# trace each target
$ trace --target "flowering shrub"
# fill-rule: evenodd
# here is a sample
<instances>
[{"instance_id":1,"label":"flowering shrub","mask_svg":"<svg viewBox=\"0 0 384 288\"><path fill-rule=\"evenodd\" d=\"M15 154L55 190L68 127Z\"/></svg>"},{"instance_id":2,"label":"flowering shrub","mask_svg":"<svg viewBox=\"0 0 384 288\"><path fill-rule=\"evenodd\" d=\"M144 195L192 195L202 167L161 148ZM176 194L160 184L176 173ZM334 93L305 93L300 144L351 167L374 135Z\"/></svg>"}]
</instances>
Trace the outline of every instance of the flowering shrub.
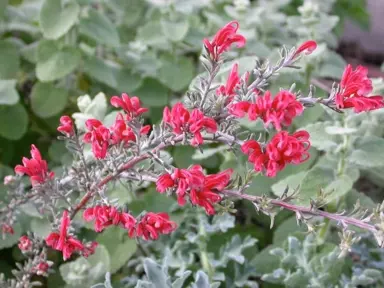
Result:
<instances>
[{"instance_id":1,"label":"flowering shrub","mask_svg":"<svg viewBox=\"0 0 384 288\"><path fill-rule=\"evenodd\" d=\"M227 63L233 52L246 51L249 40L242 31L238 21L230 21L211 38L201 38L204 47L200 60L207 72L196 79L184 99L164 108L161 122L149 125L146 115L153 112L139 92L111 97L110 103L116 110L106 116L105 94L98 94L92 101L88 95L78 99L79 113L59 118L57 130L70 155L62 170L49 167L36 145L31 146L31 159L24 158L3 181L9 194L0 211L0 223L5 241L17 236L23 262L14 273L14 277L5 276L0 282L5 287L30 287L41 281L59 287L67 285L89 287L105 275L105 283L95 287L110 287L121 282L107 274L124 270L122 284L128 287L204 287L226 285L230 287L257 287L256 279L292 287L303 285L321 286L382 284L378 267L357 272L345 272L335 267L354 269L342 264L345 257L353 255L362 230L367 231L380 247L384 244L383 205L374 206L371 199L352 189L361 172L371 175L382 166L379 154L384 144L377 124L367 131L364 121L369 117L375 118L369 124L379 122L384 104L384 98L376 92L365 68L348 66L335 77L341 79L326 96L320 95L310 84L314 63L309 59L323 46L321 41L308 40L290 49L283 47L276 63L257 61L250 64L240 60ZM253 229L235 230L254 221L265 222L264 216L252 217L252 209L271 217L270 228L279 223L273 235L273 246L260 252L257 247L255 237L266 246L270 240ZM301 91L291 82L278 91L273 91L270 84L292 69L306 75ZM191 150L194 159L207 160L204 164L180 165L166 151L177 151L181 146ZM20 233L20 216L24 213L36 217L28 232ZM337 228L340 233L340 248L328 241ZM224 158L219 168L208 164L217 153ZM51 276L59 269L63 284L52 284ZM259 179L269 179L274 196L263 190L265 184ZM301 243L302 233L296 234L304 226L312 234ZM299 255L303 249L306 263L301 263ZM288 211L290 217L281 219L282 210ZM307 15L308 6L302 5L302 16ZM48 38L52 34L46 25L44 31ZM297 124L310 115L303 125ZM153 189L143 194L143 188ZM223 71L230 74L222 79Z\"/></svg>"}]
</instances>

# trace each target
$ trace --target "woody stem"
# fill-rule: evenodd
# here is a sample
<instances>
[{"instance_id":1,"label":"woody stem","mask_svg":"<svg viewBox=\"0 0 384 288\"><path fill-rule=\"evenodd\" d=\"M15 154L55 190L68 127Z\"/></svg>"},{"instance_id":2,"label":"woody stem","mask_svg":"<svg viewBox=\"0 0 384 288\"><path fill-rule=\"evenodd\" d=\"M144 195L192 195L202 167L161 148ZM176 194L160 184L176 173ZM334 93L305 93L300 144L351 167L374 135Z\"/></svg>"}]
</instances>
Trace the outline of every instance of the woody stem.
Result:
<instances>
[{"instance_id":1,"label":"woody stem","mask_svg":"<svg viewBox=\"0 0 384 288\"><path fill-rule=\"evenodd\" d=\"M138 163L151 157L151 153L156 154L157 152L166 148L172 144L162 142L150 151L141 155L133 157L132 159L118 169L116 173L109 175L104 178L87 192L75 208L71 214L72 219L87 203L98 189L102 187L112 180L117 178L119 175L132 180L156 182L157 181L157 177L143 173L140 178L127 174L120 175L124 172L130 169ZM366 221L334 213L319 210L312 207L299 206L279 199L270 199L269 204L298 213L307 215L318 216L335 221L344 226L352 225L374 233L378 232L377 228L372 224L366 222ZM227 196L248 200L254 203L258 203L262 201L262 197L245 194L235 190L225 190L218 192ZM227 144L236 142L234 137L221 132L217 134L220 136L216 138L208 138L212 141L223 142ZM184 135L179 135L172 140L173 144L178 143L182 143Z\"/></svg>"}]
</instances>

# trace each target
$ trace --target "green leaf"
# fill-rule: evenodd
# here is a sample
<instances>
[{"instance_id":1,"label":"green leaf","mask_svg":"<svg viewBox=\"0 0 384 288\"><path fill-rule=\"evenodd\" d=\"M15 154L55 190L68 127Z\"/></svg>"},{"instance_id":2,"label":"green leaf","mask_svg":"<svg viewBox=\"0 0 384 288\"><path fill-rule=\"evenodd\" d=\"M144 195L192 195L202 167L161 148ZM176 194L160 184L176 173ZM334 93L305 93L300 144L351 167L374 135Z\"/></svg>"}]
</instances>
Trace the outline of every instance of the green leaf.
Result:
<instances>
[{"instance_id":1,"label":"green leaf","mask_svg":"<svg viewBox=\"0 0 384 288\"><path fill-rule=\"evenodd\" d=\"M296 217L289 217L277 227L273 234L273 242L274 244L278 244L282 243L286 240L288 236L293 236L297 237L300 235L305 236L304 232L307 230L305 225L299 225L298 226Z\"/></svg>"},{"instance_id":2,"label":"green leaf","mask_svg":"<svg viewBox=\"0 0 384 288\"><path fill-rule=\"evenodd\" d=\"M84 257L80 257L72 262L68 262L60 266L60 271L61 275L66 283L75 287L88 287L95 283L99 280L104 277L105 273L110 269L110 258L107 249L103 245L99 245L96 249L94 254L90 256L86 259Z\"/></svg>"},{"instance_id":3,"label":"green leaf","mask_svg":"<svg viewBox=\"0 0 384 288\"><path fill-rule=\"evenodd\" d=\"M37 82L32 90L31 97L31 108L35 114L42 118L48 118L56 115L64 109L67 103L68 94L65 89L55 87L52 83L43 83Z\"/></svg>"},{"instance_id":4,"label":"green leaf","mask_svg":"<svg viewBox=\"0 0 384 288\"><path fill-rule=\"evenodd\" d=\"M19 95L17 90L16 89L17 80L1 80L0 78L0 105L15 105L19 100Z\"/></svg>"},{"instance_id":5,"label":"green leaf","mask_svg":"<svg viewBox=\"0 0 384 288\"><path fill-rule=\"evenodd\" d=\"M195 283L193 285L194 288L210 288L209 279L207 274L201 270L200 270L196 273L195 278Z\"/></svg>"},{"instance_id":6,"label":"green leaf","mask_svg":"<svg viewBox=\"0 0 384 288\"><path fill-rule=\"evenodd\" d=\"M120 45L120 40L118 32L115 25L104 15L100 12L93 9L88 11L88 17L81 19L80 24L80 33L81 33L93 39L98 43L108 45L106 46L116 47Z\"/></svg>"},{"instance_id":7,"label":"green leaf","mask_svg":"<svg viewBox=\"0 0 384 288\"><path fill-rule=\"evenodd\" d=\"M294 120L294 125L297 127L302 127L309 124L314 123L319 120L324 113L325 110L324 109L321 105L317 105L315 106L304 110L303 114L298 117L297 116Z\"/></svg>"},{"instance_id":8,"label":"green leaf","mask_svg":"<svg viewBox=\"0 0 384 288\"><path fill-rule=\"evenodd\" d=\"M36 64L38 60L38 48L40 43L41 42L37 41L25 46L21 49L21 54L23 58L30 62L34 64Z\"/></svg>"},{"instance_id":9,"label":"green leaf","mask_svg":"<svg viewBox=\"0 0 384 288\"><path fill-rule=\"evenodd\" d=\"M277 248L277 245L270 245L265 248L259 253L258 253L252 261L253 266L254 265L257 275L262 275L268 273L270 273L276 269L279 268L279 262L280 264L279 258L275 256L270 254L270 251L275 248Z\"/></svg>"},{"instance_id":10,"label":"green leaf","mask_svg":"<svg viewBox=\"0 0 384 288\"><path fill-rule=\"evenodd\" d=\"M79 64L81 60L81 56L80 51L75 48L71 47L65 47L62 49L54 52L50 50L50 57L45 57L44 61L39 60L36 66L36 74L39 80L47 82L56 80L62 78L75 70ZM38 54L42 54L42 52L38 52Z\"/></svg>"},{"instance_id":11,"label":"green leaf","mask_svg":"<svg viewBox=\"0 0 384 288\"><path fill-rule=\"evenodd\" d=\"M112 260L111 263L109 272L114 273L122 267L133 255L137 249L137 244L135 239L130 239L127 234L127 231L118 227L108 228L108 231L99 235L96 239L96 242L106 247Z\"/></svg>"},{"instance_id":12,"label":"green leaf","mask_svg":"<svg viewBox=\"0 0 384 288\"><path fill-rule=\"evenodd\" d=\"M175 42L179 42L183 40L187 34L189 29L189 24L187 19L189 18L185 17L183 21L173 22L165 20L161 20L160 25L161 23L161 28L164 35L170 40Z\"/></svg>"},{"instance_id":13,"label":"green leaf","mask_svg":"<svg viewBox=\"0 0 384 288\"><path fill-rule=\"evenodd\" d=\"M131 212L135 215L139 215L143 210L154 212L170 212L171 208L176 202L174 198L163 195L159 193L153 189L149 189L149 191L145 194L143 198L139 200L136 200L130 203L130 208Z\"/></svg>"},{"instance_id":14,"label":"green leaf","mask_svg":"<svg viewBox=\"0 0 384 288\"><path fill-rule=\"evenodd\" d=\"M7 234L5 235L5 239L1 239L0 244L0 249L8 248L11 247L17 243L19 239L22 234L22 229L21 225L17 222L15 222L12 226L14 230L14 234Z\"/></svg>"},{"instance_id":15,"label":"green leaf","mask_svg":"<svg viewBox=\"0 0 384 288\"><path fill-rule=\"evenodd\" d=\"M105 84L111 87L115 87L117 86L117 82L114 76L115 70L117 69L116 66L109 62L109 63L103 60L96 57L91 56L86 58L84 64L84 72L88 74L88 75L104 84Z\"/></svg>"},{"instance_id":16,"label":"green leaf","mask_svg":"<svg viewBox=\"0 0 384 288\"><path fill-rule=\"evenodd\" d=\"M32 218L32 219L30 223L30 229L39 237L44 238L48 236L51 231L50 223L47 219L43 218L43 219L36 218Z\"/></svg>"},{"instance_id":17,"label":"green leaf","mask_svg":"<svg viewBox=\"0 0 384 288\"><path fill-rule=\"evenodd\" d=\"M143 80L140 75L134 73L128 69L117 69L114 71L114 75L116 80L116 87L113 87L121 93L127 93L129 94L138 89L142 86L143 82Z\"/></svg>"},{"instance_id":18,"label":"green leaf","mask_svg":"<svg viewBox=\"0 0 384 288\"><path fill-rule=\"evenodd\" d=\"M71 1L63 7L61 0L45 0L41 9L40 14L40 25L45 38L52 39L57 39L67 33L70 29L77 21L80 10L80 8L76 1Z\"/></svg>"},{"instance_id":19,"label":"green leaf","mask_svg":"<svg viewBox=\"0 0 384 288\"><path fill-rule=\"evenodd\" d=\"M353 210L355 204L359 201L362 207L366 209L371 209L375 208L376 204L375 203L370 197L363 193L359 192L354 189L352 189L352 190L347 196L345 199L346 201L346 206L349 211Z\"/></svg>"},{"instance_id":20,"label":"green leaf","mask_svg":"<svg viewBox=\"0 0 384 288\"><path fill-rule=\"evenodd\" d=\"M28 124L28 115L24 107L20 104L9 106L0 106L0 136L10 140L18 140L26 133ZM12 123L12 125L9 124Z\"/></svg>"},{"instance_id":21,"label":"green leaf","mask_svg":"<svg viewBox=\"0 0 384 288\"><path fill-rule=\"evenodd\" d=\"M383 166L384 162L384 139L379 137L373 136L367 136L360 139L356 143L355 148L348 159L349 162L367 168L379 167Z\"/></svg>"},{"instance_id":22,"label":"green leaf","mask_svg":"<svg viewBox=\"0 0 384 288\"><path fill-rule=\"evenodd\" d=\"M160 68L158 73L158 77L161 83L162 83L174 91L180 91L188 87L194 76L194 71L195 69L192 60L186 57L176 57L178 58L170 57L164 57L160 60L162 60L162 64Z\"/></svg>"},{"instance_id":23,"label":"green leaf","mask_svg":"<svg viewBox=\"0 0 384 288\"><path fill-rule=\"evenodd\" d=\"M45 40L45 39L38 42L37 51L37 61L39 62L43 62L48 61L51 57L55 55L59 49L57 42L52 40Z\"/></svg>"},{"instance_id":24,"label":"green leaf","mask_svg":"<svg viewBox=\"0 0 384 288\"><path fill-rule=\"evenodd\" d=\"M144 268L146 275L151 282L159 288L170 288L171 286L168 275L166 275L165 271L163 271L162 267L150 258L146 258L144 261Z\"/></svg>"},{"instance_id":25,"label":"green leaf","mask_svg":"<svg viewBox=\"0 0 384 288\"><path fill-rule=\"evenodd\" d=\"M156 46L160 48L170 47L169 46L168 42L162 31L161 24L157 21L150 21L139 27L137 31L137 40L142 42L144 44L151 46Z\"/></svg>"},{"instance_id":26,"label":"green leaf","mask_svg":"<svg viewBox=\"0 0 384 288\"><path fill-rule=\"evenodd\" d=\"M9 79L16 78L20 65L20 59L17 47L15 47L15 45L11 43L6 41L0 40L0 79Z\"/></svg>"},{"instance_id":27,"label":"green leaf","mask_svg":"<svg viewBox=\"0 0 384 288\"><path fill-rule=\"evenodd\" d=\"M156 80L151 78L146 78L143 83L139 89L135 91L135 94L139 97L142 102L144 106L155 107L162 107L168 104L168 91L166 87L165 87L160 83Z\"/></svg>"},{"instance_id":28,"label":"green leaf","mask_svg":"<svg viewBox=\"0 0 384 288\"><path fill-rule=\"evenodd\" d=\"M327 50L325 54L325 59L316 74L320 77L324 77L336 79L341 79L344 69L347 64L343 58L335 52Z\"/></svg>"},{"instance_id":29,"label":"green leaf","mask_svg":"<svg viewBox=\"0 0 384 288\"><path fill-rule=\"evenodd\" d=\"M220 146L213 148L202 149L202 153L199 149L196 149L194 154L192 156L192 160L196 160L199 161L210 158L208 157L211 157L217 153L228 150L228 147L225 145L221 145L223 146Z\"/></svg>"},{"instance_id":30,"label":"green leaf","mask_svg":"<svg viewBox=\"0 0 384 288\"><path fill-rule=\"evenodd\" d=\"M172 283L172 288L182 288L186 286L183 286L186 280L191 274L193 272L189 271L184 271L183 274Z\"/></svg>"},{"instance_id":31,"label":"green leaf","mask_svg":"<svg viewBox=\"0 0 384 288\"><path fill-rule=\"evenodd\" d=\"M334 179L333 171L331 170L320 167L315 167L308 171L301 183L300 190L300 199L297 199L295 202L302 204L309 204L310 199L314 199L317 195L320 189L325 189Z\"/></svg>"},{"instance_id":32,"label":"green leaf","mask_svg":"<svg viewBox=\"0 0 384 288\"><path fill-rule=\"evenodd\" d=\"M335 136L330 135L326 131L326 127L330 125L330 123L328 122L316 122L318 123L311 124L304 127L303 130L306 130L310 135L310 139L311 145L319 150L324 151L328 151L336 148L337 146L337 142Z\"/></svg>"},{"instance_id":33,"label":"green leaf","mask_svg":"<svg viewBox=\"0 0 384 288\"><path fill-rule=\"evenodd\" d=\"M301 172L290 175L274 184L273 184L271 188L273 193L278 196L281 196L287 187L288 187L290 191L293 190L297 189L306 175L307 171L301 171Z\"/></svg>"},{"instance_id":34,"label":"green leaf","mask_svg":"<svg viewBox=\"0 0 384 288\"><path fill-rule=\"evenodd\" d=\"M343 174L343 175L339 176L326 187L325 190L326 193L329 193L327 199L330 201L338 199L346 194L351 190L353 186L353 182L351 178L347 175Z\"/></svg>"}]
</instances>

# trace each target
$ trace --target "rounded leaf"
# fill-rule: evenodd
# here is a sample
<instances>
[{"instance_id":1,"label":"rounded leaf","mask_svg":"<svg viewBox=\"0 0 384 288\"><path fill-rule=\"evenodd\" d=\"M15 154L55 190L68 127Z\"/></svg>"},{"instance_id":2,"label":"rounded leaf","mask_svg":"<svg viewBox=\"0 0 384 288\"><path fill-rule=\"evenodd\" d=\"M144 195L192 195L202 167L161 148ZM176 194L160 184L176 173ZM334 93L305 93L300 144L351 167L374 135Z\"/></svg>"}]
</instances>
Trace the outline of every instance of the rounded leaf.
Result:
<instances>
[{"instance_id":1,"label":"rounded leaf","mask_svg":"<svg viewBox=\"0 0 384 288\"><path fill-rule=\"evenodd\" d=\"M4 41L0 41L0 79L9 79L16 78L18 70L19 70L20 62L18 51L15 46L15 45L9 42Z\"/></svg>"},{"instance_id":2,"label":"rounded leaf","mask_svg":"<svg viewBox=\"0 0 384 288\"><path fill-rule=\"evenodd\" d=\"M70 29L77 21L80 10L80 6L76 2L72 1L63 7L61 0L45 0L40 12L40 25L45 38L52 39L57 39L66 34Z\"/></svg>"},{"instance_id":3,"label":"rounded leaf","mask_svg":"<svg viewBox=\"0 0 384 288\"><path fill-rule=\"evenodd\" d=\"M10 140L18 140L26 133L28 124L28 115L24 107L20 104L9 106L0 106L0 136Z\"/></svg>"},{"instance_id":4,"label":"rounded leaf","mask_svg":"<svg viewBox=\"0 0 384 288\"><path fill-rule=\"evenodd\" d=\"M31 96L31 105L33 112L37 115L42 118L48 118L53 116L57 114L62 111L66 107L68 95L66 90L59 88L55 87L52 83L42 83L38 82L33 88Z\"/></svg>"},{"instance_id":5,"label":"rounded leaf","mask_svg":"<svg viewBox=\"0 0 384 288\"><path fill-rule=\"evenodd\" d=\"M139 89L134 92L134 94L138 96L142 102L143 106L158 107L162 107L168 104L168 91L166 87L165 87L155 79L148 78L143 81L143 83Z\"/></svg>"},{"instance_id":6,"label":"rounded leaf","mask_svg":"<svg viewBox=\"0 0 384 288\"><path fill-rule=\"evenodd\" d=\"M71 47L67 47L63 49L52 54L47 60L37 63L36 70L36 75L40 81L53 81L61 78L67 75L77 68L80 62L81 58L81 53L76 49Z\"/></svg>"},{"instance_id":7,"label":"rounded leaf","mask_svg":"<svg viewBox=\"0 0 384 288\"><path fill-rule=\"evenodd\" d=\"M16 80L0 80L0 105L12 105L16 104L19 100L19 95L17 90L16 89Z\"/></svg>"}]
</instances>

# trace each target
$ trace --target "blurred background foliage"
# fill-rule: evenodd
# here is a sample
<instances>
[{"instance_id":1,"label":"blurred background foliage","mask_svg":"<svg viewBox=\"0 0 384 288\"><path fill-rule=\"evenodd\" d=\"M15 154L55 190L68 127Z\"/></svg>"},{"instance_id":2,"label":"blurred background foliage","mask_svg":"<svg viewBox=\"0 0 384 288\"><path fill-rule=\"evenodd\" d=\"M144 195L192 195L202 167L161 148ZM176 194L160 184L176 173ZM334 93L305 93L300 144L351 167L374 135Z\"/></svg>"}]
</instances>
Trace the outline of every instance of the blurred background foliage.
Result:
<instances>
[{"instance_id":1,"label":"blurred background foliage","mask_svg":"<svg viewBox=\"0 0 384 288\"><path fill-rule=\"evenodd\" d=\"M124 92L139 96L145 106L150 108L146 121L153 124L161 119L163 107L179 101L203 70L199 63L203 37L211 37L218 29L231 20L236 19L248 41L245 49L229 53L229 58L239 62L240 73L253 68L255 59L276 61L281 45L291 47L309 39L315 39L319 45L317 51L302 61L300 70L284 71L279 78L273 79L269 89L275 92L282 88L289 89L292 83L304 94L308 93L312 78L340 80L346 61L336 51L343 33L344 21L348 19L369 30L370 21L364 0L257 0L69 0L1 0L0 5L0 177L12 173L12 169L30 149L30 145L35 142L54 170L71 163L63 143L56 141L59 116L72 115L80 129L86 118L93 117L108 123L115 118L107 104L110 97ZM58 264L60 273L52 274L45 283L48 287L88 287L106 276L105 282L98 287L128 287L182 287L190 282L197 287L219 287L212 282L219 281L223 287L257 287L263 281L262 287L307 287L334 287L338 285L370 285L384 280L369 269L384 270L383 255L373 249L369 239L353 251L359 261L334 262L336 241L326 244L305 237L292 214L284 211L276 215L274 228L270 230L270 217L257 214L251 205L239 201L235 216L215 216L213 220L188 209L182 213L175 208L174 201L156 193L153 187L121 187L111 187L111 194L120 200L121 204L128 203L131 211L171 211L181 228L169 238L155 243L137 244L121 231L112 231L99 235L84 227L81 236L95 239L101 244L96 254L88 259L80 259L60 265L59 255L53 253L50 257ZM279 193L288 184L307 183L301 191L307 200L314 196L317 187L341 180L321 177L322 182L314 184L311 179L333 166L331 150L340 143L343 133L325 133L325 125L339 127L340 119L331 117L320 107L306 112L295 121L293 129L308 127L314 140L311 160L300 166L289 166L274 179L256 176L249 190L250 194ZM383 187L382 162L365 169L361 159L356 160L363 168L349 169L347 183L345 204L348 208L358 199L371 207L382 198L378 192ZM193 163L200 163L209 171L215 172L230 167L241 173L246 169L245 159L237 158L230 152L216 147L203 147L205 154L197 153L190 147L174 147L170 154L176 166L185 167ZM0 268L8 277L15 261L22 261L22 256L14 244L24 231L31 230L42 236L50 232L48 222L31 207L26 206L14 236L0 242L1 255ZM350 120L371 127L372 134L381 139L383 132L379 124L383 113ZM253 132L262 132L262 124L243 121L241 125ZM229 60L217 79L223 82L232 64ZM310 247L303 262L297 258L300 247ZM325 277L336 262L341 268L332 275ZM359 188L368 186L370 197L358 192ZM384 87L381 79L375 81L378 92ZM326 86L316 90L317 95L326 95ZM5 188L0 183L0 199L4 198ZM319 120L332 121L330 125ZM370 181L359 182L362 177ZM145 273L147 279L139 281Z\"/></svg>"}]
</instances>

